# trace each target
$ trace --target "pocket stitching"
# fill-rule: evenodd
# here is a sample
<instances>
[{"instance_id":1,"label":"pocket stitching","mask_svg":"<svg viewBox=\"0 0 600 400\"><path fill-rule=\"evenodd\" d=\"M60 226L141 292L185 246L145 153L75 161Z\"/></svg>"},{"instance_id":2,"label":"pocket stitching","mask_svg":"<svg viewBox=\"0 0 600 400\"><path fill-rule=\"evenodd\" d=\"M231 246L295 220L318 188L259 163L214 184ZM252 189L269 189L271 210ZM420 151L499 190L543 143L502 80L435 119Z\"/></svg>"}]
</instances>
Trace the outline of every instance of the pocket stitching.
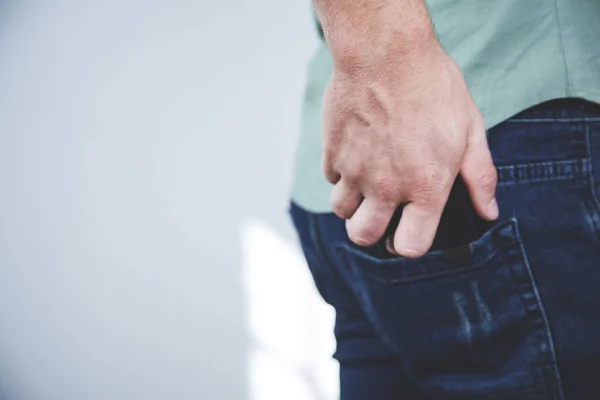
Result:
<instances>
[{"instance_id":1,"label":"pocket stitching","mask_svg":"<svg viewBox=\"0 0 600 400\"><path fill-rule=\"evenodd\" d=\"M553 335L551 331L548 319L541 295L538 289L537 282L532 270L521 236L518 226L515 226L514 234L517 240L520 254L523 261L525 270L533 292L534 294L538 309L537 311L540 315L542 319L542 324L544 328L545 337L548 345L551 364L553 371L553 377L557 392L555 396L552 396L558 400L564 400L564 393L562 389L562 378L559 371L557 358L555 348ZM518 293L523 303L524 299L522 294ZM511 273L512 280L514 281L515 274ZM524 308L528 311L528 306ZM546 381L544 376L544 381Z\"/></svg>"},{"instance_id":2,"label":"pocket stitching","mask_svg":"<svg viewBox=\"0 0 600 400\"><path fill-rule=\"evenodd\" d=\"M335 249L344 253L344 257L347 265L352 265L352 268L357 270L371 280L379 283L391 285L401 285L413 283L419 281L437 279L452 276L457 274L466 273L480 268L485 264L491 261L499 255L501 248L497 245L484 257L478 260L475 264L459 267L453 266L434 273L426 273L414 274L404 278L398 278L384 279L369 271L349 259L353 257L375 263L377 267L387 266L394 269L393 262L406 261L418 263L419 259L413 260L409 260L405 258L385 259L379 259L367 253L353 247L345 243L335 244ZM516 218L512 218L495 226L478 240L484 239L489 240L494 233L502 231L506 226L510 226L511 238L511 245L519 244L514 242L517 240L516 229L517 222ZM441 250L433 260L425 261L432 263L443 261ZM396 268L403 268L403 266L396 266ZM414 265L409 267L414 269ZM440 257L439 261L436 257Z\"/></svg>"},{"instance_id":3,"label":"pocket stitching","mask_svg":"<svg viewBox=\"0 0 600 400\"><path fill-rule=\"evenodd\" d=\"M592 146L591 148L590 127L588 123L586 126L586 143L588 156L587 160L588 166L588 173L584 185L592 201L586 201L589 214L589 220L593 227L597 238L600 238L600 200L597 195L595 187L594 172L594 167L593 156L591 152Z\"/></svg>"},{"instance_id":4,"label":"pocket stitching","mask_svg":"<svg viewBox=\"0 0 600 400\"><path fill-rule=\"evenodd\" d=\"M422 281L442 278L469 272L480 268L484 264L488 263L498 256L499 252L500 251L496 250L489 254L490 256L478 262L474 265L467 267L457 268L452 271L448 270L433 274L424 274L412 276L409 278L403 279L399 278L387 279L387 280L370 273L366 272L361 268L359 268L366 277L373 281L384 284L391 285L404 285Z\"/></svg>"},{"instance_id":5,"label":"pocket stitching","mask_svg":"<svg viewBox=\"0 0 600 400\"><path fill-rule=\"evenodd\" d=\"M555 181L579 179L585 172L587 158L574 158L563 160L545 161L526 163L499 165L496 167L498 174L498 186L508 185ZM544 170L550 170L550 172L540 173L539 169Z\"/></svg>"},{"instance_id":6,"label":"pocket stitching","mask_svg":"<svg viewBox=\"0 0 600 400\"><path fill-rule=\"evenodd\" d=\"M537 305L535 313L540 315L545 342L549 345L550 354L538 356L536 362L530 361L526 362L529 369L523 369L523 375L536 379L530 385L513 388L515 394L522 393L523 389L531 388L536 394L545 396L554 400L564 400L561 378L558 371L553 339L540 295L537 289L537 283L531 270L520 232L517 220L514 218L496 226L492 230L500 230L505 224L510 226L510 232L509 257L519 257L522 262L520 275L530 283L528 291L532 290L534 295L532 301ZM406 344L394 331L387 328L388 324L382 322L387 316L381 312L381 305L373 304L371 298L371 290L378 290L374 287L368 288L368 283L361 284L366 289L369 304L375 319L381 330L381 335L385 336L387 343L403 355ZM514 287L515 281L514 267L502 264L499 268L505 268L508 275L507 284L511 285L510 294L519 297L523 306L523 288ZM495 246L486 259L491 260L500 253L504 246ZM513 392L501 390L495 394L490 394L490 398L503 398ZM358 257L364 255L359 251L346 245ZM533 335L539 327L531 326L528 334ZM533 311L524 306L523 312L528 315ZM480 266L485 262L480 260L477 264L468 271ZM353 265L353 268L364 272L364 268ZM396 290L389 285L382 290ZM377 258L365 253L368 258L377 260ZM365 273L367 277L372 278L371 274ZM360 300L364 308L365 300ZM538 374L541 369L544 373Z\"/></svg>"}]
</instances>

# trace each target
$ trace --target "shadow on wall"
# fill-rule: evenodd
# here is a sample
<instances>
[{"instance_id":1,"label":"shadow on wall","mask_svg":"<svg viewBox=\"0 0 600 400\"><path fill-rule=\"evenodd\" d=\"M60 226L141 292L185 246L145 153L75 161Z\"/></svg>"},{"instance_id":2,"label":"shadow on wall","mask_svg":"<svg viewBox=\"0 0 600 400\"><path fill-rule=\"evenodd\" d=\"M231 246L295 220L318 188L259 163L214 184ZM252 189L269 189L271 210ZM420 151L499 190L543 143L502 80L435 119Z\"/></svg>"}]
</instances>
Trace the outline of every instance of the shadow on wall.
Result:
<instances>
[{"instance_id":1,"label":"shadow on wall","mask_svg":"<svg viewBox=\"0 0 600 400\"><path fill-rule=\"evenodd\" d=\"M334 399L335 367L327 359L331 352L330 311L317 298L297 248L286 211L291 162L299 122L305 66L317 42L308 2L281 2L274 0L221 2L155 1L1 2L0 15L0 275L0 376L21 399L42 400L172 399L259 400L281 399L293 386L301 399Z\"/></svg>"}]
</instances>

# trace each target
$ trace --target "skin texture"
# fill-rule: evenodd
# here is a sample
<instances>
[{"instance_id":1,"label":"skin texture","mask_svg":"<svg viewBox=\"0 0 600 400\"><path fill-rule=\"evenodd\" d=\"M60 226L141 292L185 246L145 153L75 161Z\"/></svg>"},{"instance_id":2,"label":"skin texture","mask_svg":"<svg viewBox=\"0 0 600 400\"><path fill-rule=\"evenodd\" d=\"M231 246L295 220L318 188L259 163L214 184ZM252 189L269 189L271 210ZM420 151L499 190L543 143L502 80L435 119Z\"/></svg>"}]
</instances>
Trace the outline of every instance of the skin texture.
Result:
<instances>
[{"instance_id":1,"label":"skin texture","mask_svg":"<svg viewBox=\"0 0 600 400\"><path fill-rule=\"evenodd\" d=\"M381 239L397 205L406 204L394 238L394 250L399 255L412 258L422 256L431 247L440 218L454 180L460 172L472 198L476 211L488 221L498 217L498 207L494 198L497 176L487 144L483 119L472 99L459 68L437 43L426 9L421 0L314 0L334 62L334 70L323 98L323 168L326 178L332 183L331 204L335 213L346 220L349 238L359 245L370 245Z\"/></svg>"}]
</instances>

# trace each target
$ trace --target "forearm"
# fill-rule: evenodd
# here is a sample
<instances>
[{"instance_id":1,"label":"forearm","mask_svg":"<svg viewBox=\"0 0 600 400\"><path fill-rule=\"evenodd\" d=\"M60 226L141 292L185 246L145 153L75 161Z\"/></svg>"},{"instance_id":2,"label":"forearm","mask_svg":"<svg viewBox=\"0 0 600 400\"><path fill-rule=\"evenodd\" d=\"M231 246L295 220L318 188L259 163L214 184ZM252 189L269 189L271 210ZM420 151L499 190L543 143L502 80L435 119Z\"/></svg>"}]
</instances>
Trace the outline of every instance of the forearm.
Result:
<instances>
[{"instance_id":1,"label":"forearm","mask_svg":"<svg viewBox=\"0 0 600 400\"><path fill-rule=\"evenodd\" d=\"M387 60L402 57L407 57L411 54L422 52L433 43L436 43L433 28L426 8L422 0L313 0L317 14L323 28L326 40L333 57L335 63L347 65L359 65L375 63L380 65Z\"/></svg>"}]
</instances>

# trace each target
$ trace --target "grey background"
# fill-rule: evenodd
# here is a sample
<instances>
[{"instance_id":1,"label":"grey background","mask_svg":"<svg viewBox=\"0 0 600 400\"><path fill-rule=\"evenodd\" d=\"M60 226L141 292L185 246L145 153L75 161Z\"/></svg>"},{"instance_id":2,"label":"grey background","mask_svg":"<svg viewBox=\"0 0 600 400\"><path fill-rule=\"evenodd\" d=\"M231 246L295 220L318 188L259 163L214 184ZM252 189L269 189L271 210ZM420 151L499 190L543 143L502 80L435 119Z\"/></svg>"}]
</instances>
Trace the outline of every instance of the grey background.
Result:
<instances>
[{"instance_id":1,"label":"grey background","mask_svg":"<svg viewBox=\"0 0 600 400\"><path fill-rule=\"evenodd\" d=\"M295 238L286 213L292 157L298 129L306 64L317 44L309 1L254 0L184 1L146 0L0 1L0 381L23 399L46 400L191 399L251 399L248 365L250 347L242 273L243 257L239 231L248 217L261 222L296 249Z\"/></svg>"}]
</instances>

